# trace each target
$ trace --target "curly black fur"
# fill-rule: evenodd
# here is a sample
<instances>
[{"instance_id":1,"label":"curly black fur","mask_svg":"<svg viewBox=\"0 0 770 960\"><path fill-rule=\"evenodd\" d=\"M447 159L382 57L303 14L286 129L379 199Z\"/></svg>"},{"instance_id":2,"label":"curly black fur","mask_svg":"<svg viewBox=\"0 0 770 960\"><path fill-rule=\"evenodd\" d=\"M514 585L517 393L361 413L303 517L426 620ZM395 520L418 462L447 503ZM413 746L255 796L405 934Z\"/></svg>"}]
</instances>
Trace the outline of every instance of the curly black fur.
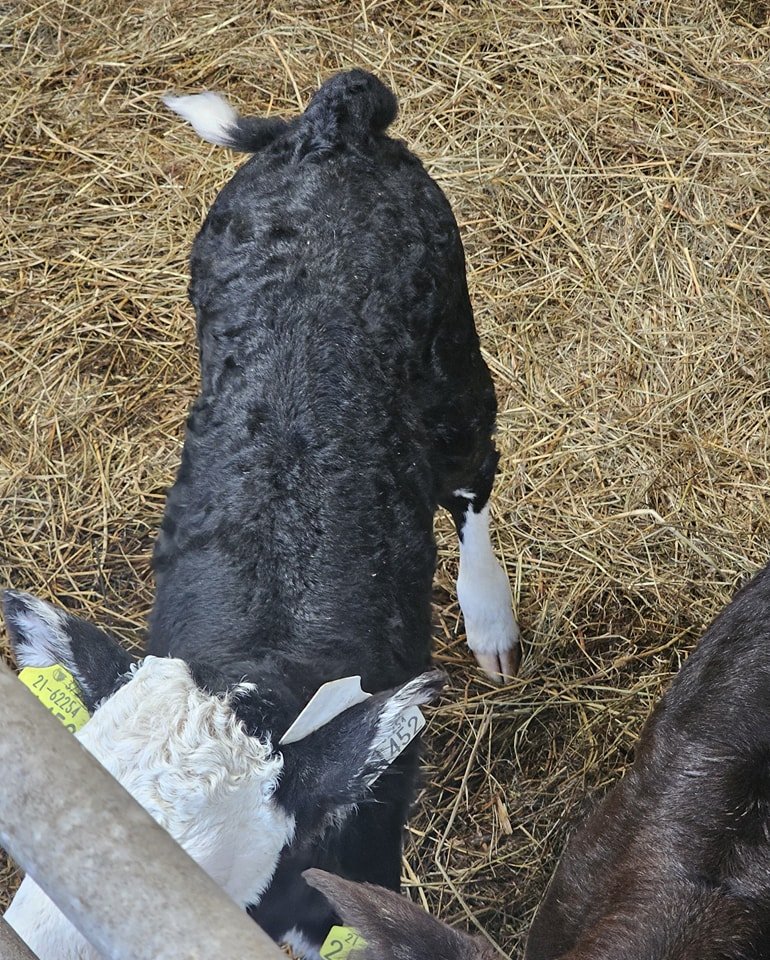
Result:
<instances>
[{"instance_id":1,"label":"curly black fur","mask_svg":"<svg viewBox=\"0 0 770 960\"><path fill-rule=\"evenodd\" d=\"M320 683L345 675L360 674L367 691L390 689L430 666L431 588L435 562L433 516L438 504L453 505L452 491L460 487L479 491L478 508L487 498L496 459L491 439L496 405L490 375L481 356L466 284L464 255L456 223L445 197L412 152L383 132L396 113L396 98L378 80L360 70L334 77L320 89L301 118L288 122L243 118L228 132L233 147L258 151L220 192L193 246L190 291L198 322L202 385L188 421L181 468L169 496L154 561L158 592L151 619L150 651L196 661L196 673L217 689L247 678L258 691L238 707L252 731L280 736ZM298 876L309 865L343 867L349 877L397 887L402 827L414 787L416 754L413 750L375 789L378 805L366 809L310 855L288 855L256 916L276 936L295 926L314 942L332 919L323 901Z\"/></svg>"}]
</instances>

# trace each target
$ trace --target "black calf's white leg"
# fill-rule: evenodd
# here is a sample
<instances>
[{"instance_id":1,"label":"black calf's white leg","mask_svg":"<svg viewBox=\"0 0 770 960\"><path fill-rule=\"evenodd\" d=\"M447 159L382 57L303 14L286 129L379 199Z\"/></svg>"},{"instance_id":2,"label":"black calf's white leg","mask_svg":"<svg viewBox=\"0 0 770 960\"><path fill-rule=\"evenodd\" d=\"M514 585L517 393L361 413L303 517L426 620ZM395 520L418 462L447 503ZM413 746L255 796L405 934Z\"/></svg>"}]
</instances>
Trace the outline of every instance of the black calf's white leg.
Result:
<instances>
[{"instance_id":1,"label":"black calf's white leg","mask_svg":"<svg viewBox=\"0 0 770 960\"><path fill-rule=\"evenodd\" d=\"M469 490L461 489L454 492L452 511L458 532L460 557L457 592L465 623L467 642L482 669L493 679L499 680L501 676L512 676L519 666L519 630L513 614L511 591L508 577L494 554L489 532L489 501L477 503L475 494Z\"/></svg>"},{"instance_id":2,"label":"black calf's white leg","mask_svg":"<svg viewBox=\"0 0 770 960\"><path fill-rule=\"evenodd\" d=\"M489 502L499 457L490 441L472 473L466 473L471 479L442 497L441 504L451 512L458 533L460 559L457 586L458 598L465 623L467 642L482 669L494 680L499 681L501 676L515 675L520 660L519 631L513 612L510 585L506 573L494 554L489 531Z\"/></svg>"}]
</instances>

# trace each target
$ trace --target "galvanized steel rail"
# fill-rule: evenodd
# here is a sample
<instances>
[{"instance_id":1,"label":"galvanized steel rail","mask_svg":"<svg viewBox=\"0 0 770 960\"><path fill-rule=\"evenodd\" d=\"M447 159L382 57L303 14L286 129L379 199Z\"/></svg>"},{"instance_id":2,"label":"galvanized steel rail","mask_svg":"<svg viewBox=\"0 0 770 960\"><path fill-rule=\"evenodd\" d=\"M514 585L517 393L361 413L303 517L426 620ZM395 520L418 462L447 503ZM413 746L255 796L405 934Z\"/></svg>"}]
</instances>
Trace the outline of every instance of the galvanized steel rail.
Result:
<instances>
[{"instance_id":1,"label":"galvanized steel rail","mask_svg":"<svg viewBox=\"0 0 770 960\"><path fill-rule=\"evenodd\" d=\"M3 960L36 960L35 956L7 923L0 918L0 957Z\"/></svg>"},{"instance_id":2,"label":"galvanized steel rail","mask_svg":"<svg viewBox=\"0 0 770 960\"><path fill-rule=\"evenodd\" d=\"M0 843L93 945L109 960L285 960L285 956L270 938L242 911L25 688L5 664L0 661L0 702L3 710L0 731ZM15 946L0 927L0 958L27 960L32 956L27 948Z\"/></svg>"}]
</instances>

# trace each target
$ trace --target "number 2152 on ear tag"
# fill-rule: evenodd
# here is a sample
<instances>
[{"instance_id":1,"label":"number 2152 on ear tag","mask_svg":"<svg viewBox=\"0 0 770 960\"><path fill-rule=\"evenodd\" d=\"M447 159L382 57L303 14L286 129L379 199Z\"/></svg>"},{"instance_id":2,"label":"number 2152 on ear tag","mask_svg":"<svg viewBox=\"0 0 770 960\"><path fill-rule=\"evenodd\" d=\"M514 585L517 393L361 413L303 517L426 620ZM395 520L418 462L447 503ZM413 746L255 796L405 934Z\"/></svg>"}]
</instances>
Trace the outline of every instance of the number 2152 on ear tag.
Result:
<instances>
[{"instance_id":1,"label":"number 2152 on ear tag","mask_svg":"<svg viewBox=\"0 0 770 960\"><path fill-rule=\"evenodd\" d=\"M332 927L320 950L320 956L325 960L347 960L366 946L366 941L351 928L337 925Z\"/></svg>"}]
</instances>

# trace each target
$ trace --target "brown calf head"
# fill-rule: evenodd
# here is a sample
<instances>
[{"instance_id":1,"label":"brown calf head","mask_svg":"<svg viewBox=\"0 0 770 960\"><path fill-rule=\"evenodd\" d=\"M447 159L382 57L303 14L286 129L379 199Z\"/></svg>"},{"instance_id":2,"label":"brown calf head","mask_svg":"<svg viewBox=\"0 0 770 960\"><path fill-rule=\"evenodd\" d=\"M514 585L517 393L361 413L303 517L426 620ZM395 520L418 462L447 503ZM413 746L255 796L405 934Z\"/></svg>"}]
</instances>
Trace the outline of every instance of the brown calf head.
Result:
<instances>
[{"instance_id":1,"label":"brown calf head","mask_svg":"<svg viewBox=\"0 0 770 960\"><path fill-rule=\"evenodd\" d=\"M497 960L497 954L491 945L480 939L455 930L432 917L422 909L405 898L389 890L368 884L352 882L317 869L311 869L302 873L307 882L325 895L345 923L353 928L366 940L367 946L359 956L363 960Z\"/></svg>"}]
</instances>

